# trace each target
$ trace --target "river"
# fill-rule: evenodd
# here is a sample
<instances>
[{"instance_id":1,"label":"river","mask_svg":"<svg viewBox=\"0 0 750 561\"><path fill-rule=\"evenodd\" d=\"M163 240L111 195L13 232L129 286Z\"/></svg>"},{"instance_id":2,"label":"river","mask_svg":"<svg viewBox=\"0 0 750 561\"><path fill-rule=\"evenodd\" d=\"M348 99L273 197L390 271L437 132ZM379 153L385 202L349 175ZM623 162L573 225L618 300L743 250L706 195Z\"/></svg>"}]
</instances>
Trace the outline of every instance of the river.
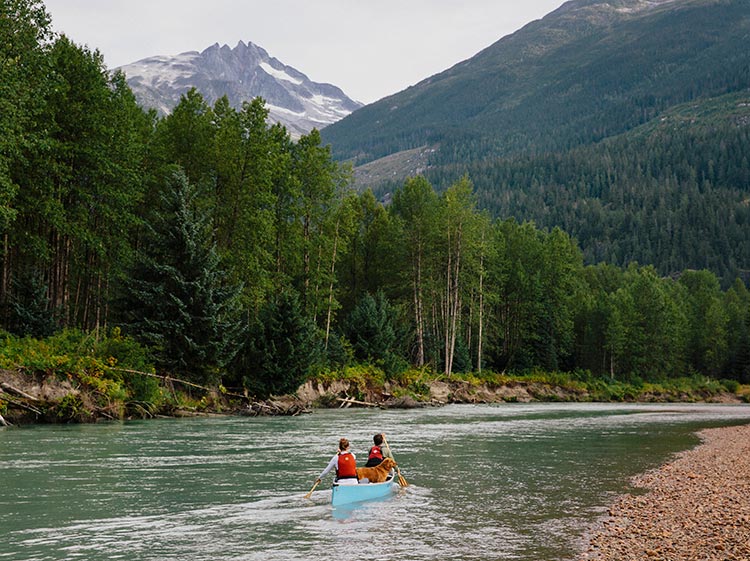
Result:
<instances>
[{"instance_id":1,"label":"river","mask_svg":"<svg viewBox=\"0 0 750 561\"><path fill-rule=\"evenodd\" d=\"M750 406L577 404L509 404L505 405L460 405L414 410L319 410L301 417L181 419L61 426L37 426L0 430L0 560L27 561L68 560L186 561L355 559L564 561L574 559L586 532L617 494L631 490L627 481L633 475L664 463L675 453L699 442L693 432L700 428L750 422ZM329 479L307 500L303 497L334 452L340 435L348 437L362 461L374 432L384 431L409 485L391 498L344 509L331 509Z\"/></svg>"}]
</instances>

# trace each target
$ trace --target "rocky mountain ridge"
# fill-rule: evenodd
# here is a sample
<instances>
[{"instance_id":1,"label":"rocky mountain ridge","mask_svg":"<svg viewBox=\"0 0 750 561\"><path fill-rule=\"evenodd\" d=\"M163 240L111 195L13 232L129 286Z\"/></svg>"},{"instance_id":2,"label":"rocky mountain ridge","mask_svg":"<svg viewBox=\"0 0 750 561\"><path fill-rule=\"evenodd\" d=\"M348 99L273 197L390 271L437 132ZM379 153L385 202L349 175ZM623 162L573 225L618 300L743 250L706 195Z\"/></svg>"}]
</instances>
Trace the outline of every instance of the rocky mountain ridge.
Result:
<instances>
[{"instance_id":1,"label":"rocky mountain ridge","mask_svg":"<svg viewBox=\"0 0 750 561\"><path fill-rule=\"evenodd\" d=\"M269 55L265 49L252 43L240 41L234 48L216 43L201 52L192 51L173 56L153 56L115 69L123 72L139 103L146 108L154 108L161 114L167 114L178 104L181 97L194 86L210 105L226 94L231 105L238 108L245 102L260 96L264 99L270 112L269 121L283 123L293 137L299 137L315 128L320 129L339 120L363 105L351 99L339 88L330 84L313 82L305 74Z\"/></svg>"}]
</instances>

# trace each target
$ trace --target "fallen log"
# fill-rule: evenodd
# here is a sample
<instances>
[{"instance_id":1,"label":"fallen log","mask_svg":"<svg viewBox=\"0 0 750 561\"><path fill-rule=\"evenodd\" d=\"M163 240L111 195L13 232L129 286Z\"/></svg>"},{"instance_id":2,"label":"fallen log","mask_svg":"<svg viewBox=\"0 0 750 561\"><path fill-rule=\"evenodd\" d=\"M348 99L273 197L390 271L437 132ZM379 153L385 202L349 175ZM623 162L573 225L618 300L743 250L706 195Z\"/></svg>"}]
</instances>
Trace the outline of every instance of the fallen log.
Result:
<instances>
[{"instance_id":1,"label":"fallen log","mask_svg":"<svg viewBox=\"0 0 750 561\"><path fill-rule=\"evenodd\" d=\"M380 404L363 401L357 400L353 398L343 398L337 397L336 399L341 402L340 408L342 408L353 404L366 406L371 407L380 407Z\"/></svg>"},{"instance_id":2,"label":"fallen log","mask_svg":"<svg viewBox=\"0 0 750 561\"><path fill-rule=\"evenodd\" d=\"M9 405L29 411L34 413L40 416L43 414L40 410L27 404L21 402L17 400L8 394L3 394L3 399L7 401ZM39 401L38 399L34 401Z\"/></svg>"},{"instance_id":3,"label":"fallen log","mask_svg":"<svg viewBox=\"0 0 750 561\"><path fill-rule=\"evenodd\" d=\"M39 401L39 399L16 388L5 382L0 382L0 388L4 389L5 391L13 394L23 398L30 401L37 402Z\"/></svg>"},{"instance_id":4,"label":"fallen log","mask_svg":"<svg viewBox=\"0 0 750 561\"><path fill-rule=\"evenodd\" d=\"M177 382L184 385L197 388L210 393L218 390L215 388L211 388L187 381L169 376L165 376L141 371L116 367L110 367L111 370L146 376L162 380L168 382ZM220 392L225 395L247 399L247 396L240 394L229 392Z\"/></svg>"},{"instance_id":5,"label":"fallen log","mask_svg":"<svg viewBox=\"0 0 750 561\"><path fill-rule=\"evenodd\" d=\"M288 405L280 402L270 401L272 402L253 402L249 404L244 408L239 411L239 414L246 416L272 416L276 415L283 416L297 416L306 413L312 412L299 403L293 403Z\"/></svg>"}]
</instances>

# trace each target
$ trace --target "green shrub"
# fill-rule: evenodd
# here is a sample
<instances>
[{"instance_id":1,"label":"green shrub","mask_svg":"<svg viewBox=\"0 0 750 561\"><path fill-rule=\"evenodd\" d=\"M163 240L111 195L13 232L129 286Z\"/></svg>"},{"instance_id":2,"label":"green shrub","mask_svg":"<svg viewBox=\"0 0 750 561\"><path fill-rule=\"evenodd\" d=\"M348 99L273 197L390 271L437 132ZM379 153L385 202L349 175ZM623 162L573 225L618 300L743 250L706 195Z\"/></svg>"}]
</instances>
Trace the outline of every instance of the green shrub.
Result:
<instances>
[{"instance_id":1,"label":"green shrub","mask_svg":"<svg viewBox=\"0 0 750 561\"><path fill-rule=\"evenodd\" d=\"M80 421L89 416L89 412L84 405L80 395L71 393L63 397L58 403L55 408L55 414L60 421Z\"/></svg>"},{"instance_id":2,"label":"green shrub","mask_svg":"<svg viewBox=\"0 0 750 561\"><path fill-rule=\"evenodd\" d=\"M382 387L386 380L385 372L377 366L369 364L353 364L336 370L328 369L321 369L312 376L310 380L326 383L331 383L337 381L342 381L351 383L362 392L369 387Z\"/></svg>"},{"instance_id":3,"label":"green shrub","mask_svg":"<svg viewBox=\"0 0 750 561\"><path fill-rule=\"evenodd\" d=\"M121 402L130 399L153 402L160 394L158 382L150 379L146 381L143 376L127 373L120 369L146 371L152 370L147 351L136 342L121 335L118 329L114 329L110 335L98 338L95 333L88 333L69 328L41 341L30 337L19 338L6 334L0 335L4 343L0 349L0 368L26 371L70 380L104 397L106 402ZM78 406L71 398L62 405L63 417Z\"/></svg>"},{"instance_id":4,"label":"green shrub","mask_svg":"<svg viewBox=\"0 0 750 561\"><path fill-rule=\"evenodd\" d=\"M727 379L720 380L721 385L729 392L736 394L740 386L739 382L737 380Z\"/></svg>"}]
</instances>

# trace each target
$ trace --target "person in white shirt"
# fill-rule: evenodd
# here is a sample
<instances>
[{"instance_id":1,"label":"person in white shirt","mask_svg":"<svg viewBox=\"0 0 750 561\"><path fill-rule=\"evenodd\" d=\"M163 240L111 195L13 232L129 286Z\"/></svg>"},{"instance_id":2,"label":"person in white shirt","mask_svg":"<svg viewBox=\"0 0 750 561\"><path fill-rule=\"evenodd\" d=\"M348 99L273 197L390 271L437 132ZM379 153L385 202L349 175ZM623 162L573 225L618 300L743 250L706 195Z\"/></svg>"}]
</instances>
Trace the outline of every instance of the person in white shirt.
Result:
<instances>
[{"instance_id":1,"label":"person in white shirt","mask_svg":"<svg viewBox=\"0 0 750 561\"><path fill-rule=\"evenodd\" d=\"M325 475L335 468L336 472L335 483L342 485L354 485L358 484L356 469L356 456L349 450L350 444L347 438L340 438L338 452L331 459L329 463L319 476L315 484L320 483Z\"/></svg>"}]
</instances>

